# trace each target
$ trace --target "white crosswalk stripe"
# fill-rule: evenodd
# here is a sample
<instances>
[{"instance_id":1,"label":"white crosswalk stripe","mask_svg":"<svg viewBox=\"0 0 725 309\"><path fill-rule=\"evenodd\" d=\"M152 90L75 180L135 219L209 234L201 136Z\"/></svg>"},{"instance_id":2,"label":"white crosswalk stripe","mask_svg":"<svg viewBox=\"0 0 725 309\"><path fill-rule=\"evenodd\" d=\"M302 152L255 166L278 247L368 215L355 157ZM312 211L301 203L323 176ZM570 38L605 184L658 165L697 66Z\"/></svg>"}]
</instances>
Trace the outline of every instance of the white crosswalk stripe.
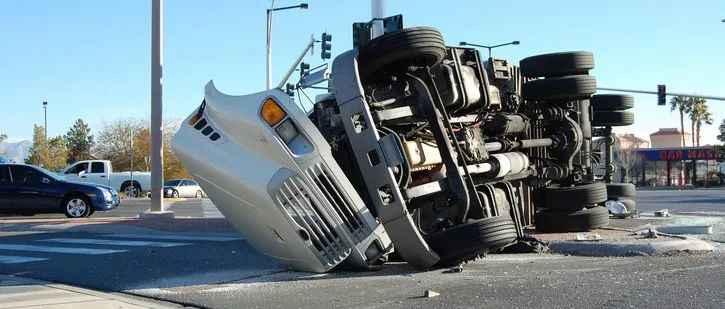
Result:
<instances>
[{"instance_id":1,"label":"white crosswalk stripe","mask_svg":"<svg viewBox=\"0 0 725 309\"><path fill-rule=\"evenodd\" d=\"M144 247L165 248L193 245L199 241L221 242L242 240L243 238L233 233L202 233L148 234L128 234L97 234L89 238L83 237L76 238L68 237L63 237L40 239L36 239L33 244L0 244L0 265L7 264L18 264L34 262L41 262L51 260L53 256L40 256L36 257L7 254L8 251L51 253L74 255L98 255L128 252L133 247L140 248ZM74 245L72 248L63 245Z\"/></svg>"},{"instance_id":2,"label":"white crosswalk stripe","mask_svg":"<svg viewBox=\"0 0 725 309\"><path fill-rule=\"evenodd\" d=\"M0 255L0 264L15 264L32 262L49 260L47 259L49 258L28 257L24 256L14 256Z\"/></svg>"},{"instance_id":3,"label":"white crosswalk stripe","mask_svg":"<svg viewBox=\"0 0 725 309\"><path fill-rule=\"evenodd\" d=\"M110 254L115 253L126 252L126 250L104 249L85 248L79 247L57 247L51 246L31 245L9 244L0 244L0 250L23 251L33 252L56 253L70 254L91 255L95 255Z\"/></svg>"},{"instance_id":4,"label":"white crosswalk stripe","mask_svg":"<svg viewBox=\"0 0 725 309\"><path fill-rule=\"evenodd\" d=\"M143 241L139 240L120 240L100 239L78 238L54 238L50 239L43 239L38 241L74 244L110 245L113 246L123 246L146 247L171 247L189 245L191 243L171 242Z\"/></svg>"},{"instance_id":5,"label":"white crosswalk stripe","mask_svg":"<svg viewBox=\"0 0 725 309\"><path fill-rule=\"evenodd\" d=\"M131 238L163 240L195 241L229 241L242 240L243 238L235 236L209 236L187 235L177 235L145 234L105 234L104 237L125 238Z\"/></svg>"}]
</instances>

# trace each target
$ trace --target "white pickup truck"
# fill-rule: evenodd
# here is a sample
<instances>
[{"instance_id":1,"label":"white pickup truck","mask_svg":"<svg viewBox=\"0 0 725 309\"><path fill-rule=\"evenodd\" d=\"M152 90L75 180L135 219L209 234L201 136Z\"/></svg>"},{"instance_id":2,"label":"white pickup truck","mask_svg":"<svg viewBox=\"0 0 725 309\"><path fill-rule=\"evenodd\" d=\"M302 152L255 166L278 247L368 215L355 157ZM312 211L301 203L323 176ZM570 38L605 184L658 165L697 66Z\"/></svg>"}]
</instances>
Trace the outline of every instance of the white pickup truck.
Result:
<instances>
[{"instance_id":1,"label":"white pickup truck","mask_svg":"<svg viewBox=\"0 0 725 309\"><path fill-rule=\"evenodd\" d=\"M150 173L137 171L117 172L113 172L111 161L105 160L85 160L76 162L68 167L62 172L62 176L67 180L71 181L101 184L109 186L120 192L124 192L129 197L138 197L141 193L150 191Z\"/></svg>"}]
</instances>

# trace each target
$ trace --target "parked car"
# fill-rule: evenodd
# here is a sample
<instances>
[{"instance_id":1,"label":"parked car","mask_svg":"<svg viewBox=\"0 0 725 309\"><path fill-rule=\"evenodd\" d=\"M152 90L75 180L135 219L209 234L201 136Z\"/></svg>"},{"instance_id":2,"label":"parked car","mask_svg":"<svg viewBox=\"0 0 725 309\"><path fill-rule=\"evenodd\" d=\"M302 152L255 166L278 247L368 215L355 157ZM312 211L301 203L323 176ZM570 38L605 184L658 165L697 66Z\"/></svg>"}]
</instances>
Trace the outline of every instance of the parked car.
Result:
<instances>
[{"instance_id":1,"label":"parked car","mask_svg":"<svg viewBox=\"0 0 725 309\"><path fill-rule=\"evenodd\" d=\"M87 160L83 161L79 161L68 167L62 173L64 178L70 181L99 184L111 187L120 192L124 192L127 197L139 197L144 192L150 191L150 178L151 176L149 172L132 171L122 172L113 172L111 161L105 160Z\"/></svg>"},{"instance_id":2,"label":"parked car","mask_svg":"<svg viewBox=\"0 0 725 309\"><path fill-rule=\"evenodd\" d=\"M5 213L29 215L39 213L63 213L70 218L78 218L91 216L95 211L105 211L113 209L119 205L119 198L117 192L112 188L104 185L79 183L68 181L52 172L39 167L22 164L0 164L0 213Z\"/></svg>"},{"instance_id":3,"label":"parked car","mask_svg":"<svg viewBox=\"0 0 725 309\"><path fill-rule=\"evenodd\" d=\"M205 196L203 189L199 185L196 181L188 179L177 179L173 180L165 181L163 190L164 194L164 197L177 198L201 198Z\"/></svg>"}]
</instances>

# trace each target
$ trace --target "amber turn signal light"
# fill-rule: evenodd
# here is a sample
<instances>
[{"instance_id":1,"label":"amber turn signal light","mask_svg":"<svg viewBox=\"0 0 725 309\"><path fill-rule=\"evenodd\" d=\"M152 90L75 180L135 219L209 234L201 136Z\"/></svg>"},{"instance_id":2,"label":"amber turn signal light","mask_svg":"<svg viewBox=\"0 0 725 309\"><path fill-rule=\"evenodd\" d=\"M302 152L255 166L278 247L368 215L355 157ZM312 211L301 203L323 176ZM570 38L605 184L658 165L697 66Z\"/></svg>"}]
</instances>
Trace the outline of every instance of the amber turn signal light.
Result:
<instances>
[{"instance_id":1,"label":"amber turn signal light","mask_svg":"<svg viewBox=\"0 0 725 309\"><path fill-rule=\"evenodd\" d=\"M261 109L260 114L263 120L271 126L273 126L279 123L286 116L286 112L280 107L276 101L271 98L267 98L263 104Z\"/></svg>"}]
</instances>

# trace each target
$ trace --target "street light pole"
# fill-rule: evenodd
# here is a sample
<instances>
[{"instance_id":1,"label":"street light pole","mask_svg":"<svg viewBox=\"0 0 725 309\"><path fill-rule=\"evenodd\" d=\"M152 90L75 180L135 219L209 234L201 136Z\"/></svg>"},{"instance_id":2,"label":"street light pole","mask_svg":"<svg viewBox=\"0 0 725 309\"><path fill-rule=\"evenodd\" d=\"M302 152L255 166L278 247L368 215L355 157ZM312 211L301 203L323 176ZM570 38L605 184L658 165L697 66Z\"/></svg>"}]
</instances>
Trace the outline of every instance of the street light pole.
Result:
<instances>
[{"instance_id":1,"label":"street light pole","mask_svg":"<svg viewBox=\"0 0 725 309\"><path fill-rule=\"evenodd\" d=\"M490 46L464 42L460 42L459 45L464 46L472 46L482 48L486 48L488 51L489 58L492 58L492 49L504 46L511 45L519 45L521 41L513 41L511 42Z\"/></svg>"},{"instance_id":2,"label":"street light pole","mask_svg":"<svg viewBox=\"0 0 725 309\"><path fill-rule=\"evenodd\" d=\"M151 19L152 23L151 36L151 154L151 213L160 213L164 211L164 204L162 192L163 182L163 167L162 136L163 132L162 125L162 93L163 45L163 0L152 0L152 14Z\"/></svg>"},{"instance_id":3,"label":"street light pole","mask_svg":"<svg viewBox=\"0 0 725 309\"><path fill-rule=\"evenodd\" d=\"M44 112L44 132L46 144L47 144L48 139L47 130L47 101L43 101L42 103Z\"/></svg>"},{"instance_id":4,"label":"street light pole","mask_svg":"<svg viewBox=\"0 0 725 309\"><path fill-rule=\"evenodd\" d=\"M272 79L271 81L272 59L272 12L296 8L305 9L309 8L307 3L302 3L298 5L276 8L274 6L275 1L273 0L270 8L266 10L266 22L267 20L266 29L266 88L267 90L271 89Z\"/></svg>"}]
</instances>

